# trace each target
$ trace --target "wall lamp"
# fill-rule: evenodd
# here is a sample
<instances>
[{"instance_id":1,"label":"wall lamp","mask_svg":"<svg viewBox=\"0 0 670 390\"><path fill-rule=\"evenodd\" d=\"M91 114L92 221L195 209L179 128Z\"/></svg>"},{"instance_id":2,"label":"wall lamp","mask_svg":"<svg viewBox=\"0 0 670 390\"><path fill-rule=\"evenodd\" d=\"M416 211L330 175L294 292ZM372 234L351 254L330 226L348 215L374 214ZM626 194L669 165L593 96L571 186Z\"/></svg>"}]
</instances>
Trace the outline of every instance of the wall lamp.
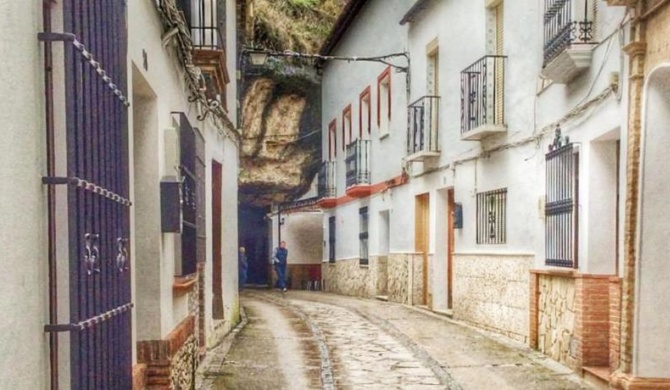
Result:
<instances>
[{"instance_id":1,"label":"wall lamp","mask_svg":"<svg viewBox=\"0 0 670 390\"><path fill-rule=\"evenodd\" d=\"M407 52L400 52L377 56L367 56L363 57L355 56L332 56L326 55L301 53L289 50L281 51L274 51L261 48L255 48L251 47L242 49L242 55L247 55L254 66L260 66L264 65L269 57L285 57L301 59L301 58L312 59L325 62L334 60L338 61L357 62L377 62L385 64L393 68L398 72L409 73L409 67L410 59ZM406 66L396 64L390 61L400 57L404 58L408 62Z\"/></svg>"}]
</instances>

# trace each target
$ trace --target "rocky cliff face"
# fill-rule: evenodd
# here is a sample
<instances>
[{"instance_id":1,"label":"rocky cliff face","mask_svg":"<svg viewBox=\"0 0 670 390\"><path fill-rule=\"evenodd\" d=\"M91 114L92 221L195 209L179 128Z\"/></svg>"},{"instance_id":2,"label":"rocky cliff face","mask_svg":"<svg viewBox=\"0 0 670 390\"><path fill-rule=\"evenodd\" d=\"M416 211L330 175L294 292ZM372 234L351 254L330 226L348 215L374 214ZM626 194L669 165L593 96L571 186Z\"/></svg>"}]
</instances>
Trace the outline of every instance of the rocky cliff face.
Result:
<instances>
[{"instance_id":1,"label":"rocky cliff face","mask_svg":"<svg viewBox=\"0 0 670 390\"><path fill-rule=\"evenodd\" d=\"M318 169L321 158L321 128L320 109L321 101L320 82L314 68L308 63L301 63L285 58L270 58L265 66L256 68L245 62L243 66L241 110L242 120L241 171L239 184L241 204L249 206L261 207L298 198L307 191ZM289 50L311 53L315 53L323 42L340 11L348 0L256 0L254 4L252 37L246 39L256 45L274 50Z\"/></svg>"},{"instance_id":2,"label":"rocky cliff face","mask_svg":"<svg viewBox=\"0 0 670 390\"><path fill-rule=\"evenodd\" d=\"M266 206L274 202L281 202L297 198L308 189L321 161L320 102L320 90L318 81L305 70L286 77L271 72L249 80L242 108L244 134L242 136L241 154L240 197L243 203L255 206Z\"/></svg>"}]
</instances>

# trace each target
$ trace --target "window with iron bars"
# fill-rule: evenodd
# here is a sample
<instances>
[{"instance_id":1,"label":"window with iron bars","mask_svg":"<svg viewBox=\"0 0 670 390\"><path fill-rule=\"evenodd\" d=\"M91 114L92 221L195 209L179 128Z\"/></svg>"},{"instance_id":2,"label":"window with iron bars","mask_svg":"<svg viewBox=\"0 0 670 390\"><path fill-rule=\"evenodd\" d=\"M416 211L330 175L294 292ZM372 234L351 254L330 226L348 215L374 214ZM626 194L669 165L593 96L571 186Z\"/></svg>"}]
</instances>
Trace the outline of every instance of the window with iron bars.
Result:
<instances>
[{"instance_id":1,"label":"window with iron bars","mask_svg":"<svg viewBox=\"0 0 670 390\"><path fill-rule=\"evenodd\" d=\"M181 264L176 273L187 275L197 272L197 262L204 262L206 246L204 192L205 184L204 141L195 128L193 128L184 114L180 112L180 174L182 178L181 189L182 224L181 243Z\"/></svg>"},{"instance_id":2,"label":"window with iron bars","mask_svg":"<svg viewBox=\"0 0 670 390\"><path fill-rule=\"evenodd\" d=\"M579 154L571 142L563 145L559 136L550 147L550 151L546 155L546 195L545 218L545 261L547 265L572 268L578 268L578 190Z\"/></svg>"},{"instance_id":3,"label":"window with iron bars","mask_svg":"<svg viewBox=\"0 0 670 390\"><path fill-rule=\"evenodd\" d=\"M329 236L329 263L335 263L335 258L336 254L335 250L336 240L336 217L332 216L333 217L329 217L329 228L328 232Z\"/></svg>"},{"instance_id":4,"label":"window with iron bars","mask_svg":"<svg viewBox=\"0 0 670 390\"><path fill-rule=\"evenodd\" d=\"M505 188L476 194L477 195L477 244L506 244L506 201L507 189Z\"/></svg>"},{"instance_id":5,"label":"window with iron bars","mask_svg":"<svg viewBox=\"0 0 670 390\"><path fill-rule=\"evenodd\" d=\"M360 233L359 232L360 254L360 259L359 261L360 265L368 265L369 260L368 257L368 230L369 220L368 207L364 207L359 209Z\"/></svg>"}]
</instances>

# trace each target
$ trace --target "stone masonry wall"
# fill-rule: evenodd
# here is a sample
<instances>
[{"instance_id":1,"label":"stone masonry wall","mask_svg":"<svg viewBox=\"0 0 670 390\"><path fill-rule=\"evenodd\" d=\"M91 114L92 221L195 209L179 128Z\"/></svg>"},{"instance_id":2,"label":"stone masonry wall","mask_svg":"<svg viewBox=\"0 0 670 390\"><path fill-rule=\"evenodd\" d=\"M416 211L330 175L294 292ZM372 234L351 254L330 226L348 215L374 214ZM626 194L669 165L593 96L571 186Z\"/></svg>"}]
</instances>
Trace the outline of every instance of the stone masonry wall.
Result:
<instances>
[{"instance_id":1,"label":"stone masonry wall","mask_svg":"<svg viewBox=\"0 0 670 390\"><path fill-rule=\"evenodd\" d=\"M378 257L370 256L368 265L360 265L358 258L342 260L339 260L334 263L323 263L322 270L325 291L340 294L368 298L373 298L376 296Z\"/></svg>"},{"instance_id":2,"label":"stone masonry wall","mask_svg":"<svg viewBox=\"0 0 670 390\"><path fill-rule=\"evenodd\" d=\"M391 254L387 256L371 256L367 266L361 266L357 258L353 259L339 260L334 263L323 263L322 267L323 285L324 291L340 294L368 298L373 298L377 295L387 295L390 301L409 304L423 304L423 276L422 272L423 266L421 255L404 253L402 254ZM412 264L412 273L410 273L410 264Z\"/></svg>"},{"instance_id":3,"label":"stone masonry wall","mask_svg":"<svg viewBox=\"0 0 670 390\"><path fill-rule=\"evenodd\" d=\"M389 301L404 303L409 303L408 298L408 291L409 285L408 281L409 277L408 258L408 254L389 254L388 261L387 272L388 278L387 285Z\"/></svg>"},{"instance_id":4,"label":"stone masonry wall","mask_svg":"<svg viewBox=\"0 0 670 390\"><path fill-rule=\"evenodd\" d=\"M573 340L575 328L575 279L549 275L539 275L539 294L537 314L538 312L538 350L549 356L553 359L574 369L576 365L576 353Z\"/></svg>"},{"instance_id":5,"label":"stone masonry wall","mask_svg":"<svg viewBox=\"0 0 670 390\"><path fill-rule=\"evenodd\" d=\"M498 255L454 254L453 293L453 305L454 317L474 324L483 328L497 332L524 343L528 341L529 277L529 271L534 257L523 255Z\"/></svg>"},{"instance_id":6,"label":"stone masonry wall","mask_svg":"<svg viewBox=\"0 0 670 390\"><path fill-rule=\"evenodd\" d=\"M171 376L170 380L173 390L190 390L194 384L194 373L197 367L198 357L196 338L192 335L171 359Z\"/></svg>"}]
</instances>

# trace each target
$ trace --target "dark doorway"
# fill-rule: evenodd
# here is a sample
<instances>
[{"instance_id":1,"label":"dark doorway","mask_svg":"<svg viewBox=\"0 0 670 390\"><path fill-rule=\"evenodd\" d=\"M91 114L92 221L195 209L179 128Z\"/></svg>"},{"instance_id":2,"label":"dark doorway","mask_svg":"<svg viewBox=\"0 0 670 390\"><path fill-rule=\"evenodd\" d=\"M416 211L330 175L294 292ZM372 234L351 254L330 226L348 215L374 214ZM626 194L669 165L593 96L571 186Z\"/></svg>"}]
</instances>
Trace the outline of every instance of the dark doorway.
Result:
<instances>
[{"instance_id":1,"label":"dark doorway","mask_svg":"<svg viewBox=\"0 0 670 390\"><path fill-rule=\"evenodd\" d=\"M257 207L241 205L239 211L239 245L246 247L248 266L247 283L251 284L264 285L268 283L269 277L269 251L268 222L266 219L267 209L263 207Z\"/></svg>"}]
</instances>

